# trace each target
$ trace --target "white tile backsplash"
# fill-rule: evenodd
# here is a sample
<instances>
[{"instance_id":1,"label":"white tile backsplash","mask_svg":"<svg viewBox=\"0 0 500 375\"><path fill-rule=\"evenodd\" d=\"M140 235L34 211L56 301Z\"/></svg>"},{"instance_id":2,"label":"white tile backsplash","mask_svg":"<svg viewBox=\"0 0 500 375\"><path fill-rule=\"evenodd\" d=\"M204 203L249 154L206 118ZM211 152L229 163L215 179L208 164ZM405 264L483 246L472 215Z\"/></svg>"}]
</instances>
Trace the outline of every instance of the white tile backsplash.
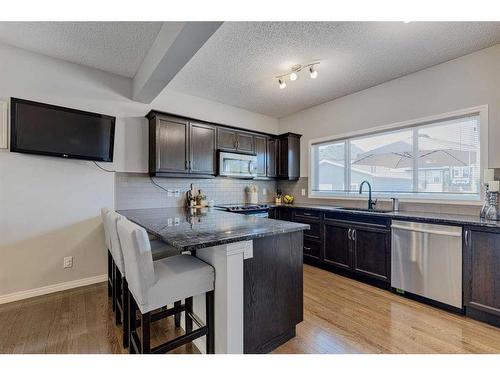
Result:
<instances>
[{"instance_id":1,"label":"white tile backsplash","mask_svg":"<svg viewBox=\"0 0 500 375\"><path fill-rule=\"evenodd\" d=\"M210 201L212 199L218 204L245 203L248 199L247 195L244 190L246 186L253 185L257 185L259 198L259 202L268 202L273 200L276 190L277 182L272 180L249 180L222 178L205 179L187 178L163 178L155 177L154 182L168 190L180 190L180 197L168 196L167 192L154 185L148 174L128 173L117 173L115 181L115 205L116 209L152 208L159 207L177 207L185 205L185 194L190 188L190 184L194 184L195 189L201 189ZM261 194L264 187L267 191L267 195Z\"/></svg>"}]
</instances>

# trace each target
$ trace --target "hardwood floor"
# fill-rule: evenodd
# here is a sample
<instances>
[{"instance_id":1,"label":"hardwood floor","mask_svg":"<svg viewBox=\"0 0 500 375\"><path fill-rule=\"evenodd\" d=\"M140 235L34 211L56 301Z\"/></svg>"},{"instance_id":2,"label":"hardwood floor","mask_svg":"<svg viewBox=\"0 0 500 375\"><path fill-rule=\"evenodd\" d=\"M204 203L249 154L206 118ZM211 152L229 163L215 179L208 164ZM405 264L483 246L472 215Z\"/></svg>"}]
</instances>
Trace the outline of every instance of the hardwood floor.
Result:
<instances>
[{"instance_id":1,"label":"hardwood floor","mask_svg":"<svg viewBox=\"0 0 500 375\"><path fill-rule=\"evenodd\" d=\"M275 350L274 353L500 353L500 329L461 316L446 312L352 280L306 265L304 269L304 321L297 326L297 336ZM114 325L111 307L107 297L106 283L102 283L0 306L0 353L126 353L121 347L121 328ZM154 343L182 332L175 329L172 318L166 321L153 323ZM178 349L175 353L198 353L191 343Z\"/></svg>"}]
</instances>

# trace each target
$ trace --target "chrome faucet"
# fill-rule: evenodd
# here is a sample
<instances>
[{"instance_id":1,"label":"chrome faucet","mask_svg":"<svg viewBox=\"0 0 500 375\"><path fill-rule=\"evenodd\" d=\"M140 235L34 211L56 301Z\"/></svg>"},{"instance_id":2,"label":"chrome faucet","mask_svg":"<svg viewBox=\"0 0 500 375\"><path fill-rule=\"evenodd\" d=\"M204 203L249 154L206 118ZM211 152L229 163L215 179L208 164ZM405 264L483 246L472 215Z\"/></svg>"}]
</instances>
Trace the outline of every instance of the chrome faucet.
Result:
<instances>
[{"instance_id":1,"label":"chrome faucet","mask_svg":"<svg viewBox=\"0 0 500 375\"><path fill-rule=\"evenodd\" d=\"M366 180L365 180L361 182L359 189L359 194L362 194L364 184L366 183L368 185L369 193L368 204L368 208L369 210L373 210L377 202L377 200L373 201L372 198L372 191L371 184Z\"/></svg>"}]
</instances>

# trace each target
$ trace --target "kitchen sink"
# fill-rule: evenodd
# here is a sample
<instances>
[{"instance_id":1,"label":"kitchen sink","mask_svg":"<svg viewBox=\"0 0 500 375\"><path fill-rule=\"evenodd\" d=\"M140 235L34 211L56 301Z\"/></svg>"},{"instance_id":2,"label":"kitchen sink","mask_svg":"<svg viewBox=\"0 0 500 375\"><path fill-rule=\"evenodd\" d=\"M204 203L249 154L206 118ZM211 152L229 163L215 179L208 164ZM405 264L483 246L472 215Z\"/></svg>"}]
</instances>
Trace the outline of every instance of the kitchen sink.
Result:
<instances>
[{"instance_id":1,"label":"kitchen sink","mask_svg":"<svg viewBox=\"0 0 500 375\"><path fill-rule=\"evenodd\" d=\"M387 210L373 209L361 208L343 207L338 207L343 210L354 211L368 212L381 213L388 213L393 211L391 210Z\"/></svg>"}]
</instances>

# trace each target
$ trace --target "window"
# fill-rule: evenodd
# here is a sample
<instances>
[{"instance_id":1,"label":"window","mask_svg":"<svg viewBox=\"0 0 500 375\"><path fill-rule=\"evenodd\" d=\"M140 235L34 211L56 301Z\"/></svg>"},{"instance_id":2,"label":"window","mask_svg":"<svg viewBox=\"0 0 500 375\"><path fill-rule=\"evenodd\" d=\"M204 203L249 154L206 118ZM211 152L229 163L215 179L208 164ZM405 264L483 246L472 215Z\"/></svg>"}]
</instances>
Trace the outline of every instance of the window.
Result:
<instances>
[{"instance_id":1,"label":"window","mask_svg":"<svg viewBox=\"0 0 500 375\"><path fill-rule=\"evenodd\" d=\"M311 197L358 196L360 183L365 180L370 182L375 197L401 197L429 199L480 200L480 173L481 155L480 126L481 112L476 112L436 119L387 130L373 132L334 140L311 143L310 187Z\"/></svg>"}]
</instances>

